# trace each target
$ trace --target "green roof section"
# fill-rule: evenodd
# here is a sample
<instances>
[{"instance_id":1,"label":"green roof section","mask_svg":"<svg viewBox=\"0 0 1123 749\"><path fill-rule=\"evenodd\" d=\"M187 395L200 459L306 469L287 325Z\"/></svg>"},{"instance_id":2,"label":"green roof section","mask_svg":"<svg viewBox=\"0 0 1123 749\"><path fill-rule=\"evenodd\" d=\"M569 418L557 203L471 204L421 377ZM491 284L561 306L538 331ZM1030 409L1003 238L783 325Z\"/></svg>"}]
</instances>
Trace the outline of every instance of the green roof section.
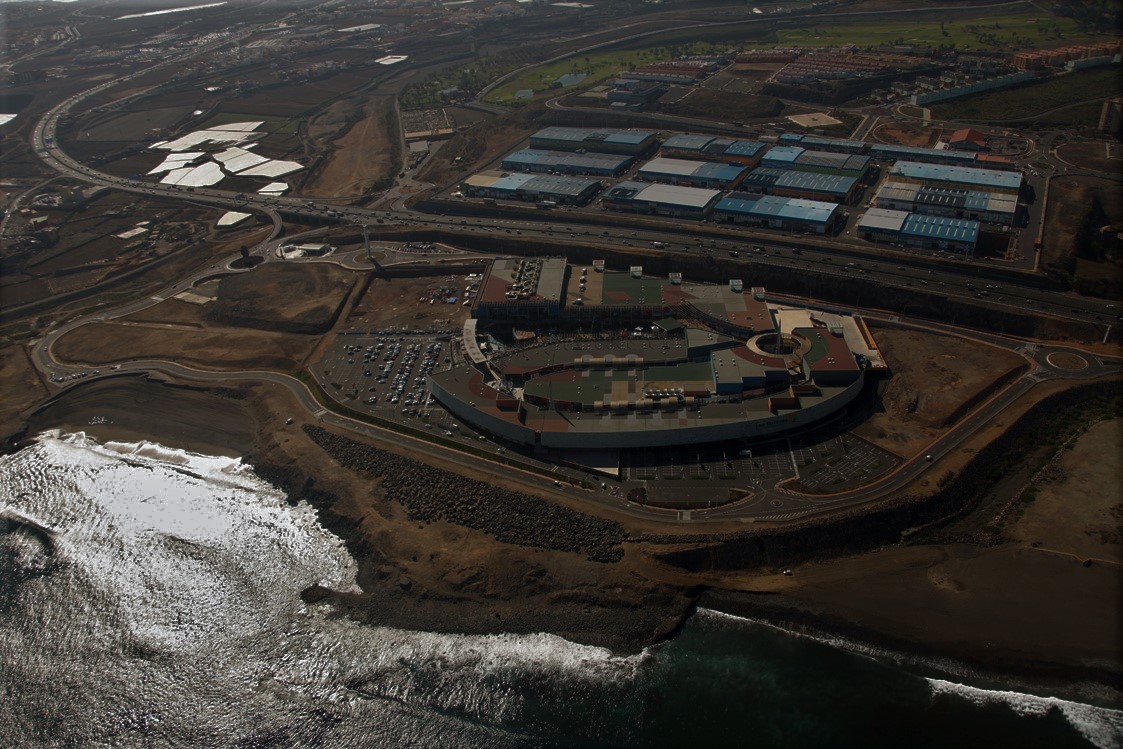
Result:
<instances>
[{"instance_id":1,"label":"green roof section","mask_svg":"<svg viewBox=\"0 0 1123 749\"><path fill-rule=\"evenodd\" d=\"M661 302L663 281L654 279L635 278L629 273L616 272L604 274L602 298L601 303L605 305L618 304L657 304Z\"/></svg>"}]
</instances>

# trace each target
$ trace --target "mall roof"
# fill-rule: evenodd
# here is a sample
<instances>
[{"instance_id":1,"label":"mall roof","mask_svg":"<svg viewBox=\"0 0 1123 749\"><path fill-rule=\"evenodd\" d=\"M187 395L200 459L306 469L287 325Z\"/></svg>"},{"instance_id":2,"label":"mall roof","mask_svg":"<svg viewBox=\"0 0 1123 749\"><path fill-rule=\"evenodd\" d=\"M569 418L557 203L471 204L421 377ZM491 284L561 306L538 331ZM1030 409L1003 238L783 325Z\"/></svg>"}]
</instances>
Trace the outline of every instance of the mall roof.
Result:
<instances>
[{"instance_id":1,"label":"mall roof","mask_svg":"<svg viewBox=\"0 0 1123 749\"><path fill-rule=\"evenodd\" d=\"M720 201L715 207L716 211L747 214L764 217L788 219L816 223L826 223L838 208L838 204L826 202L777 196L765 196L759 197L735 192Z\"/></svg>"},{"instance_id":2,"label":"mall roof","mask_svg":"<svg viewBox=\"0 0 1123 749\"><path fill-rule=\"evenodd\" d=\"M950 182L1013 190L1019 190L1024 176L1018 171L1004 171L903 161L894 164L890 169L890 174L905 177L924 180Z\"/></svg>"}]
</instances>

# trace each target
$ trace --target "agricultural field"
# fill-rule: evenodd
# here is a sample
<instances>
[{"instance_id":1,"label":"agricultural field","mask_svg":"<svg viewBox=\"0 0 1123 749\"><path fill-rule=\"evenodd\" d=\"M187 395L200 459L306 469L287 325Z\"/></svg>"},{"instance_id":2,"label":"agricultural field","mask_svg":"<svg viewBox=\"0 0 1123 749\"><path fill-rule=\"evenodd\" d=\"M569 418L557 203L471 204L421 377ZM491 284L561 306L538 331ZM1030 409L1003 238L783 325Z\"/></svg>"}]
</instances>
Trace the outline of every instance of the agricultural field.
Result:
<instances>
[{"instance_id":1,"label":"agricultural field","mask_svg":"<svg viewBox=\"0 0 1123 749\"><path fill-rule=\"evenodd\" d=\"M829 24L777 30L774 43L748 45L755 47L789 46L804 47L823 47L853 44L861 47L885 44L904 44L938 46L951 45L961 51L1013 51L1071 44L1085 41L1090 37L1081 31L1075 21L1043 13L1028 13L944 21L926 18L911 20L887 20L869 24L844 24L833 21Z\"/></svg>"},{"instance_id":2,"label":"agricultural field","mask_svg":"<svg viewBox=\"0 0 1123 749\"><path fill-rule=\"evenodd\" d=\"M1043 81L1030 83L1007 89L980 94L935 104L930 107L934 119L991 120L1040 119L1034 115L1044 116L1058 108L1091 100L1101 100L1116 94L1123 85L1123 79L1117 66L1081 71L1056 76ZM1072 113L1066 109L1051 121L1071 122Z\"/></svg>"}]
</instances>

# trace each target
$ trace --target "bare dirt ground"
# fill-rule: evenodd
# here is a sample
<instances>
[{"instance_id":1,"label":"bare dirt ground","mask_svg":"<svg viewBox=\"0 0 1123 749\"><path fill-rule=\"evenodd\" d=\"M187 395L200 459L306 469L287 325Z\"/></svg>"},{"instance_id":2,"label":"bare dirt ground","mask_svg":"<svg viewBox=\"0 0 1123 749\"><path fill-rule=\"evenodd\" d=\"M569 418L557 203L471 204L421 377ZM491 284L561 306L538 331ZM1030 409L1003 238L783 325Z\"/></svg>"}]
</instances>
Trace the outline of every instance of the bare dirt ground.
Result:
<instances>
[{"instance_id":1,"label":"bare dirt ground","mask_svg":"<svg viewBox=\"0 0 1123 749\"><path fill-rule=\"evenodd\" d=\"M1123 171L1123 150L1118 143L1103 141L1077 142L1063 144L1057 148L1057 154L1066 161L1081 167L1097 171L1118 172Z\"/></svg>"},{"instance_id":2,"label":"bare dirt ground","mask_svg":"<svg viewBox=\"0 0 1123 749\"><path fill-rule=\"evenodd\" d=\"M438 152L428 159L421 171L420 179L442 187L460 176L480 168L497 154L512 150L518 144L540 128L533 109L529 107L508 113L493 120L483 121L474 124L467 130L456 134Z\"/></svg>"},{"instance_id":3,"label":"bare dirt ground","mask_svg":"<svg viewBox=\"0 0 1123 749\"><path fill-rule=\"evenodd\" d=\"M466 282L464 276L434 276L417 278L372 279L370 285L354 307L345 323L350 327L377 326L383 325L425 328L460 328L469 313L469 308L459 303L450 305L438 301L431 305L427 301L430 290L443 287L457 290L456 295L462 298Z\"/></svg>"},{"instance_id":4,"label":"bare dirt ground","mask_svg":"<svg viewBox=\"0 0 1123 749\"><path fill-rule=\"evenodd\" d=\"M220 370L269 369L287 371L298 370L316 342L317 337L214 326L198 329L189 326L155 323L92 323L62 337L52 350L60 361L96 366L139 359L168 360L204 369Z\"/></svg>"},{"instance_id":5,"label":"bare dirt ground","mask_svg":"<svg viewBox=\"0 0 1123 749\"><path fill-rule=\"evenodd\" d=\"M48 395L48 391L32 366L22 346L12 344L0 347L0 438L5 437L16 429L26 411Z\"/></svg>"},{"instance_id":6,"label":"bare dirt ground","mask_svg":"<svg viewBox=\"0 0 1123 749\"><path fill-rule=\"evenodd\" d=\"M1004 376L1026 364L1023 358L1007 351L967 340L917 331L872 326L875 337L891 368L892 375L883 385L881 396L882 411L876 412L853 433L901 457L908 458L919 452L963 414L960 409Z\"/></svg>"},{"instance_id":7,"label":"bare dirt ground","mask_svg":"<svg viewBox=\"0 0 1123 749\"><path fill-rule=\"evenodd\" d=\"M1025 544L1038 543L1040 552L1074 556L1079 559L1098 558L1123 564L1120 528L1123 523L1123 500L1118 487L1123 486L1123 420L1116 419L1098 423L1077 440L1070 449L1062 450L1054 465L1039 473L1037 495L1011 529L1011 535Z\"/></svg>"},{"instance_id":8,"label":"bare dirt ground","mask_svg":"<svg viewBox=\"0 0 1123 749\"><path fill-rule=\"evenodd\" d=\"M215 302L203 306L206 319L215 323L269 330L293 330L297 332L324 332L334 320L340 305L361 275L329 263L306 263L298 264L268 263L249 272L225 276L218 281ZM306 326L307 330L291 326Z\"/></svg>"},{"instance_id":9,"label":"bare dirt ground","mask_svg":"<svg viewBox=\"0 0 1123 749\"><path fill-rule=\"evenodd\" d=\"M928 147L932 140L932 134L930 130L910 123L898 122L880 124L872 133L876 139L887 144L902 145L912 147Z\"/></svg>"},{"instance_id":10,"label":"bare dirt ground","mask_svg":"<svg viewBox=\"0 0 1123 749\"><path fill-rule=\"evenodd\" d=\"M392 97L370 97L358 102L347 100L334 104L309 124L309 137L316 141L330 139L329 153L324 164L302 188L303 194L331 197L350 197L364 194L372 184L389 176L395 168L390 139L399 137L398 131L387 132L387 112L395 106ZM335 136L341 130L345 130L342 135Z\"/></svg>"}]
</instances>

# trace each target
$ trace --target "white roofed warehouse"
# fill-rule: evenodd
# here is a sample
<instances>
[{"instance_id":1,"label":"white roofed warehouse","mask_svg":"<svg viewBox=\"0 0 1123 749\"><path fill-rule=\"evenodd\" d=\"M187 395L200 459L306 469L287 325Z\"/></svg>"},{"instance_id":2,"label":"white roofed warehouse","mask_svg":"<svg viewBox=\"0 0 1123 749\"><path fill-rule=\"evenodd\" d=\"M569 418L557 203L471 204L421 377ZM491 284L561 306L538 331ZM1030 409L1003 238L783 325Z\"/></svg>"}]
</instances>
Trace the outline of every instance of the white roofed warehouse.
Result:
<instances>
[{"instance_id":1,"label":"white roofed warehouse","mask_svg":"<svg viewBox=\"0 0 1123 749\"><path fill-rule=\"evenodd\" d=\"M606 191L602 199L603 205L618 210L686 218L703 218L708 215L722 195L721 191L700 188L646 183L647 182L622 182Z\"/></svg>"}]
</instances>

